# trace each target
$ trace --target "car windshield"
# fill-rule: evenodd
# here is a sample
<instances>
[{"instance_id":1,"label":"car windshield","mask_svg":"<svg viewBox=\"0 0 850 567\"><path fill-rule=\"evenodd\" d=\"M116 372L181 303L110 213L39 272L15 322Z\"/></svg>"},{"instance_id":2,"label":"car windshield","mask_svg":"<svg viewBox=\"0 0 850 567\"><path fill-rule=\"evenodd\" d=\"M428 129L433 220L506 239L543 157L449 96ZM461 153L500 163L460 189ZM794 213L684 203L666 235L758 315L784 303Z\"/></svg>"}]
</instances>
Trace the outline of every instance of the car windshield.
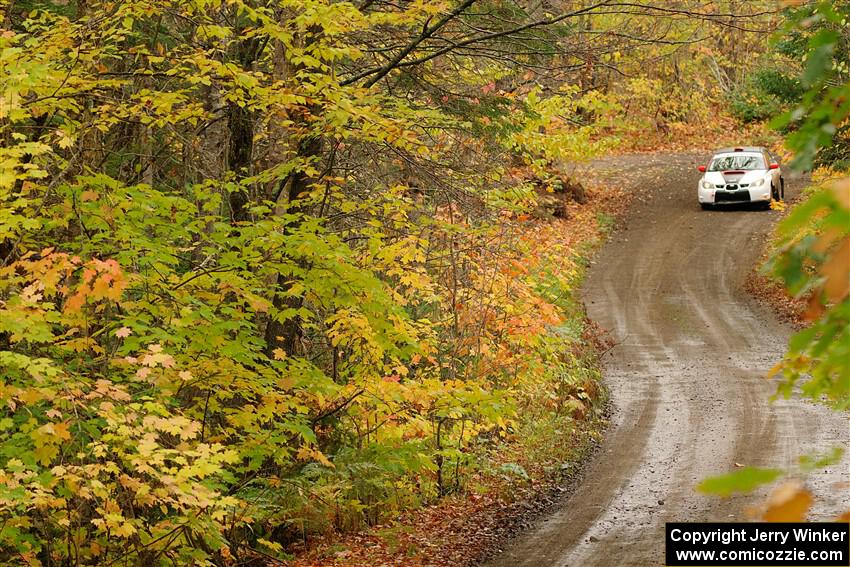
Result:
<instances>
[{"instance_id":1,"label":"car windshield","mask_svg":"<svg viewBox=\"0 0 850 567\"><path fill-rule=\"evenodd\" d=\"M763 157L757 154L737 154L733 155L724 155L713 158L708 171L746 170L757 170L766 169Z\"/></svg>"}]
</instances>

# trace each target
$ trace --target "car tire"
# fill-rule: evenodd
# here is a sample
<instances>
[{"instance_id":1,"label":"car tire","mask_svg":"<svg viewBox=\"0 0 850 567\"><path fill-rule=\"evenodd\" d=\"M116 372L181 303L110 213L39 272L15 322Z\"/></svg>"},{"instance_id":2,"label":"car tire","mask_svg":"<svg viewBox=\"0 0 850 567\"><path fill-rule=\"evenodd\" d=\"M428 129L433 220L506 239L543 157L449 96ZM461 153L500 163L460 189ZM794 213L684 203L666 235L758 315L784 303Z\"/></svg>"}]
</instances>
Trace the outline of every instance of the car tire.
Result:
<instances>
[{"instance_id":1,"label":"car tire","mask_svg":"<svg viewBox=\"0 0 850 567\"><path fill-rule=\"evenodd\" d=\"M702 210L710 210L712 209L712 205L708 203L700 203L700 206Z\"/></svg>"},{"instance_id":2,"label":"car tire","mask_svg":"<svg viewBox=\"0 0 850 567\"><path fill-rule=\"evenodd\" d=\"M785 183L784 178L780 178L780 199L783 200L785 199Z\"/></svg>"},{"instance_id":3,"label":"car tire","mask_svg":"<svg viewBox=\"0 0 850 567\"><path fill-rule=\"evenodd\" d=\"M780 191L773 185L771 185L771 201L779 201L780 199Z\"/></svg>"}]
</instances>

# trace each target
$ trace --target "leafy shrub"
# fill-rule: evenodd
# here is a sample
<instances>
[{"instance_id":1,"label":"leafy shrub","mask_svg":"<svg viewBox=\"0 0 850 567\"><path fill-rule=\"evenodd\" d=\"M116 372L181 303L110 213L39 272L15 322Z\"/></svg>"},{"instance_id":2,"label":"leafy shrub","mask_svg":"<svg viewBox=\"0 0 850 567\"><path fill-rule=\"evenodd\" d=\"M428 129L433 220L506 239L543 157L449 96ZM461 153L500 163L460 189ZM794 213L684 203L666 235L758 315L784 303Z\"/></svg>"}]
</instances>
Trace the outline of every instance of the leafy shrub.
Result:
<instances>
[{"instance_id":1,"label":"leafy shrub","mask_svg":"<svg viewBox=\"0 0 850 567\"><path fill-rule=\"evenodd\" d=\"M776 69L760 69L748 76L744 84L730 94L730 104L734 115L743 122L750 122L767 120L775 116L786 108L788 104L798 100L802 93L802 88L798 80Z\"/></svg>"}]
</instances>

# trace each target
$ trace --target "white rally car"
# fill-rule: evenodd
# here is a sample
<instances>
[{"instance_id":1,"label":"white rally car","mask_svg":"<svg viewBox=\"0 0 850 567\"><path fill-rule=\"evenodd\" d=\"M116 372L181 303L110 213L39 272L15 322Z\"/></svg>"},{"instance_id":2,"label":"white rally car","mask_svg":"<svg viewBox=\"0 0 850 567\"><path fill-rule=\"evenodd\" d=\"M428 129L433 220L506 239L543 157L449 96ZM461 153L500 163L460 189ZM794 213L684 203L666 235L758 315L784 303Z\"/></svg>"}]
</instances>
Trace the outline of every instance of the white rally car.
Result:
<instances>
[{"instance_id":1,"label":"white rally car","mask_svg":"<svg viewBox=\"0 0 850 567\"><path fill-rule=\"evenodd\" d=\"M778 159L767 149L760 147L737 147L717 151L710 161L708 166L699 166L699 171L704 173L698 184L698 201L704 210L716 205L742 203L762 203L768 209L772 200L778 201L784 198L784 181Z\"/></svg>"}]
</instances>

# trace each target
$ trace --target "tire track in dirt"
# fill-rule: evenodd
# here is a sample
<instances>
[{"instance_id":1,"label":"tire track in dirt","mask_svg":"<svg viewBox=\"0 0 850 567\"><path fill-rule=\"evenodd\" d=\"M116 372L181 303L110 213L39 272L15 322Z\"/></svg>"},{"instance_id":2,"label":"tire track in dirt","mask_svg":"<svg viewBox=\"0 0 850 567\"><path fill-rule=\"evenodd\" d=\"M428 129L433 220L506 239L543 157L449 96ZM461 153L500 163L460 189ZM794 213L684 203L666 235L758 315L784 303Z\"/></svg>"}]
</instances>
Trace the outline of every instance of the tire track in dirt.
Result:
<instances>
[{"instance_id":1,"label":"tire track in dirt","mask_svg":"<svg viewBox=\"0 0 850 567\"><path fill-rule=\"evenodd\" d=\"M744 507L763 498L765 492L723 500L701 496L693 489L704 477L731 471L737 464L790 467L798 455L850 444L848 417L800 400L768 402L775 386L762 377L781 356L792 331L743 292L743 281L762 251L763 241L778 214L744 208L704 212L696 204L695 189L699 175L693 166L706 160L703 154L679 154L671 156L629 156L605 159L593 166L623 175L623 184L647 172L638 185L652 185L634 205L625 225L600 252L584 288L589 317L608 329L619 343L605 358L605 376L615 410L604 444L587 466L582 482L559 509L511 542L490 564L495 567L521 565L598 566L663 564L663 528L666 521L729 521L743 518ZM810 477L807 482L819 499L812 519L824 519L850 504L850 496L833 485L850 481L848 458L838 465ZM791 181L787 196L792 197L800 187Z\"/></svg>"}]
</instances>

